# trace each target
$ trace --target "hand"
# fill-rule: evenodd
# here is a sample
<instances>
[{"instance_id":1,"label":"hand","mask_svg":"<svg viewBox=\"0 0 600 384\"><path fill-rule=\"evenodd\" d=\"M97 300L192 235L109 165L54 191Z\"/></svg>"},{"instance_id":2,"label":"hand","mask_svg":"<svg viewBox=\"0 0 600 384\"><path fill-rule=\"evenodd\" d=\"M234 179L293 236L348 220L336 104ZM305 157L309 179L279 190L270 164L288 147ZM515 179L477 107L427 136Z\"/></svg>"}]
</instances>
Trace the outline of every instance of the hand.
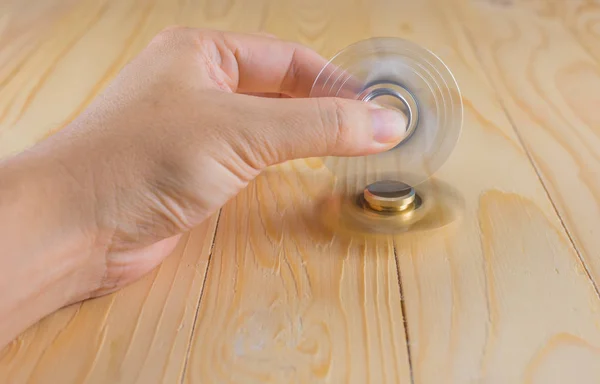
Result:
<instances>
[{"instance_id":1,"label":"hand","mask_svg":"<svg viewBox=\"0 0 600 384\"><path fill-rule=\"evenodd\" d=\"M48 174L59 183L61 194L70 196L60 212L74 211L66 221L90 238L85 243L93 247L85 263L87 283L75 300L111 292L139 278L154 268L173 250L180 235L202 222L242 189L267 166L298 158L332 155L345 156L366 155L390 149L401 140L407 122L401 114L358 101L332 98L307 98L312 83L326 61L308 48L266 36L228 33L182 28L170 28L157 35L141 54L128 64L104 92L69 126L21 156L22 161L47 163Z\"/></svg>"}]
</instances>

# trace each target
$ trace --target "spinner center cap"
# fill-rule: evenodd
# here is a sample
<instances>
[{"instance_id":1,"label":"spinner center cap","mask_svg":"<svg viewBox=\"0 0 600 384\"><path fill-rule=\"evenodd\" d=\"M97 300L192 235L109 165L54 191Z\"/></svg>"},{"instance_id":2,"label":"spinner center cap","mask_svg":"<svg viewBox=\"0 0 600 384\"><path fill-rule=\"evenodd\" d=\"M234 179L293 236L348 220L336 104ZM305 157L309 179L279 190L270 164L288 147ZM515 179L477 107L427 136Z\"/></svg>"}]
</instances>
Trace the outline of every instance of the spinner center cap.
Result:
<instances>
[{"instance_id":1,"label":"spinner center cap","mask_svg":"<svg viewBox=\"0 0 600 384\"><path fill-rule=\"evenodd\" d=\"M406 134L401 143L409 139L414 132L418 124L419 116L418 104L413 96L408 90L401 86L390 83L381 83L370 85L357 96L361 101L374 102L384 107L391 109L398 110L406 116L407 120Z\"/></svg>"},{"instance_id":2,"label":"spinner center cap","mask_svg":"<svg viewBox=\"0 0 600 384\"><path fill-rule=\"evenodd\" d=\"M364 199L371 209L378 211L392 211L401 212L407 210L415 201L415 192L412 187L404 183L398 181L384 180L367 185L363 193Z\"/></svg>"}]
</instances>

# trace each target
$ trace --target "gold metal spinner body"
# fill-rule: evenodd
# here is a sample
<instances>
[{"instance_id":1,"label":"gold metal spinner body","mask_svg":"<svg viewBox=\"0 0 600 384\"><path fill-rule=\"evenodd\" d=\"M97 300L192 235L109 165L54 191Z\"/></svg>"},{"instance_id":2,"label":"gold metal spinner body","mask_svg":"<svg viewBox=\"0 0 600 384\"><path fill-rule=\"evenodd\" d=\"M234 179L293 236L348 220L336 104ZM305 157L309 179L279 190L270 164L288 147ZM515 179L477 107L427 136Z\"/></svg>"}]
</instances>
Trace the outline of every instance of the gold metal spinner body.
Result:
<instances>
[{"instance_id":1,"label":"gold metal spinner body","mask_svg":"<svg viewBox=\"0 0 600 384\"><path fill-rule=\"evenodd\" d=\"M461 205L458 195L449 185L439 182L433 182L432 176L445 162L453 150L459 138L462 127L463 109L459 87L449 69L436 55L422 47L406 40L395 38L373 38L356 43L339 52L322 70L315 81L311 93L313 97L342 97L377 103L384 107L399 110L407 116L407 136L394 148L384 153L362 157L330 157L324 159L324 164L335 176L338 190L325 206L326 220L337 229L348 229L352 231L390 234L441 225L454 220Z\"/></svg>"}]
</instances>

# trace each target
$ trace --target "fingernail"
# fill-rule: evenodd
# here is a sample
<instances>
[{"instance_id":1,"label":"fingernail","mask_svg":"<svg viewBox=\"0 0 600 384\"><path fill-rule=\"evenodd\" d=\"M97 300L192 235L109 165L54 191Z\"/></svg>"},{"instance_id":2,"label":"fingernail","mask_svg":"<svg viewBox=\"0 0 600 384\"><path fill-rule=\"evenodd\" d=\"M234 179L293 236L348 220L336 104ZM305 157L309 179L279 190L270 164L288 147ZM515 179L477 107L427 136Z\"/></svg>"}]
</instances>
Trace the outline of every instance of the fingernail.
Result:
<instances>
[{"instance_id":1,"label":"fingernail","mask_svg":"<svg viewBox=\"0 0 600 384\"><path fill-rule=\"evenodd\" d=\"M373 137L375 141L384 144L400 141L406 133L407 119L405 115L398 111L382 107L374 104L371 110L371 114L373 130Z\"/></svg>"}]
</instances>

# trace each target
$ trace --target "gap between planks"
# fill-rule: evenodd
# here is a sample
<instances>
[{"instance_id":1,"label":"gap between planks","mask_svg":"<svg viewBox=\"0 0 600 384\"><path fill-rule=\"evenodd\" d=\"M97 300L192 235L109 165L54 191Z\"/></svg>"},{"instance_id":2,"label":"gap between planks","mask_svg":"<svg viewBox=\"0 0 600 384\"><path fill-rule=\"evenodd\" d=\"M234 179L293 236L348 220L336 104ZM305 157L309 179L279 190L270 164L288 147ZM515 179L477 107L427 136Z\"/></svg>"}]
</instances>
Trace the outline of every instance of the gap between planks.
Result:
<instances>
[{"instance_id":1,"label":"gap between planks","mask_svg":"<svg viewBox=\"0 0 600 384\"><path fill-rule=\"evenodd\" d=\"M184 360L180 378L179 382L183 384L186 376L185 376L193 343L200 306L204 293L206 287L206 283L209 272L215 244L216 236L221 218L223 208L220 208L218 212L214 230L212 236L211 241L211 245L209 250L206 269L202 284L202 286L198 300L192 324L192 326Z\"/></svg>"},{"instance_id":2,"label":"gap between planks","mask_svg":"<svg viewBox=\"0 0 600 384\"><path fill-rule=\"evenodd\" d=\"M493 91L494 96L498 102L508 121L527 157L531 167L535 173L552 207L576 254L578 259L582 266L588 279L592 285L597 296L600 300L600 290L596 282L593 278L591 272L575 242L572 234L565 222L559 210L550 193L547 185L544 181L539 169L519 131L514 120L506 107L505 103L500 96L493 81L488 72L479 50L470 33L463 24L459 22L460 30L464 35L468 43L473 50L475 56L478 62L484 70L485 75ZM460 21L460 17L455 14L452 10L453 19ZM580 41L576 39L577 43L581 45Z\"/></svg>"},{"instance_id":3,"label":"gap between planks","mask_svg":"<svg viewBox=\"0 0 600 384\"><path fill-rule=\"evenodd\" d=\"M395 261L400 299L401 313L403 318L405 339L407 351L409 371L410 375L410 380L411 384L415 384L414 376L410 342L409 333L408 319L406 314L405 297L404 295L401 275L401 269L395 243L394 243L392 248Z\"/></svg>"}]
</instances>

